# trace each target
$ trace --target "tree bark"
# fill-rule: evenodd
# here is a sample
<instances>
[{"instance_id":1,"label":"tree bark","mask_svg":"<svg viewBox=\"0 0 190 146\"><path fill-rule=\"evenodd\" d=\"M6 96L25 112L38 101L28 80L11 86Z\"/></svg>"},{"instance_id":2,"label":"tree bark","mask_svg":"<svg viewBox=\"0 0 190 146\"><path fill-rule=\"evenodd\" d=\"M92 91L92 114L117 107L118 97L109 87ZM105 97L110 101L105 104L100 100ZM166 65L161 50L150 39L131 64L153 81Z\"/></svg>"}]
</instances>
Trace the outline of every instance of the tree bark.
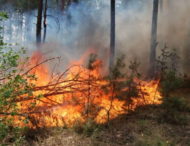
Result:
<instances>
[{"instance_id":1,"label":"tree bark","mask_svg":"<svg viewBox=\"0 0 190 146\"><path fill-rule=\"evenodd\" d=\"M44 23L43 21L44 29L43 42L44 43L45 42L47 30L47 0L45 0L45 4L44 13Z\"/></svg>"},{"instance_id":2,"label":"tree bark","mask_svg":"<svg viewBox=\"0 0 190 146\"><path fill-rule=\"evenodd\" d=\"M112 68L114 64L115 50L115 0L111 0L111 25L110 30L111 28L110 33L110 70Z\"/></svg>"},{"instance_id":3,"label":"tree bark","mask_svg":"<svg viewBox=\"0 0 190 146\"><path fill-rule=\"evenodd\" d=\"M153 5L153 9L152 22L151 37L150 55L150 64L149 75L151 78L155 77L155 69L156 69L155 67L156 63L155 65L156 61L156 55L157 39L157 26L158 16L159 0L154 0Z\"/></svg>"},{"instance_id":4,"label":"tree bark","mask_svg":"<svg viewBox=\"0 0 190 146\"><path fill-rule=\"evenodd\" d=\"M42 19L43 5L43 0L38 0L38 14L37 18L36 31L36 40L37 44L40 44L41 42L41 37L42 23Z\"/></svg>"}]
</instances>

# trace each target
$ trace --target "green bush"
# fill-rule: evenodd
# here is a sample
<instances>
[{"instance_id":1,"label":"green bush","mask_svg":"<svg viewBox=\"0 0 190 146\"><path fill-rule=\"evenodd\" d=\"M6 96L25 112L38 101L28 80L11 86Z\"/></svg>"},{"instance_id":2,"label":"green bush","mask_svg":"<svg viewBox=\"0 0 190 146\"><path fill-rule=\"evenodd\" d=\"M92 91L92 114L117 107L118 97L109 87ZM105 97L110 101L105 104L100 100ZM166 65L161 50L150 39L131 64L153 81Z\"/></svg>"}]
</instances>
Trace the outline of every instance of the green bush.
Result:
<instances>
[{"instance_id":1,"label":"green bush","mask_svg":"<svg viewBox=\"0 0 190 146\"><path fill-rule=\"evenodd\" d=\"M109 79L109 80L113 81L116 80L116 82L112 82L110 83L114 84L114 90L117 91L121 91L119 92L115 92L117 93L116 97L122 100L123 100L127 101L127 105L130 105L132 100L132 98L137 97L141 97L139 96L140 90L138 87L138 83L134 80L137 79L138 79L142 76L141 75L138 70L140 65L140 64L136 59L131 61L127 69L126 65L124 61L125 60L125 56L120 56L122 57L117 58L115 65L113 67L110 72ZM124 81L117 81L118 79L122 79ZM124 88L128 90L123 90Z\"/></svg>"},{"instance_id":2,"label":"green bush","mask_svg":"<svg viewBox=\"0 0 190 146\"><path fill-rule=\"evenodd\" d=\"M76 133L84 135L88 137L92 136L93 134L99 130L99 126L92 120L88 119L86 123L82 123L78 122L75 124L73 128Z\"/></svg>"},{"instance_id":3,"label":"green bush","mask_svg":"<svg viewBox=\"0 0 190 146\"><path fill-rule=\"evenodd\" d=\"M177 89L182 87L184 83L184 81L183 77L179 74L178 67L180 57L179 57L176 49L169 49L166 45L162 50L161 48L161 53L159 57L158 55L157 62L157 72L159 76L160 80L161 91L165 97L169 97L171 92Z\"/></svg>"},{"instance_id":4,"label":"green bush","mask_svg":"<svg viewBox=\"0 0 190 146\"><path fill-rule=\"evenodd\" d=\"M185 125L188 123L189 119L190 106L189 106L187 101L183 98L175 97L171 97L167 98L163 98L162 108L164 109L161 115L161 119L162 121L174 124Z\"/></svg>"},{"instance_id":5,"label":"green bush","mask_svg":"<svg viewBox=\"0 0 190 146\"><path fill-rule=\"evenodd\" d=\"M173 91L182 87L183 83L183 79L182 78L177 76L175 72L171 71L167 71L169 72L166 72L161 80L161 84L160 82L161 87L161 91L164 96L168 97L172 91Z\"/></svg>"},{"instance_id":6,"label":"green bush","mask_svg":"<svg viewBox=\"0 0 190 146\"><path fill-rule=\"evenodd\" d=\"M174 97L171 97L167 98L163 98L163 105L162 103L163 108L165 108L167 110L172 110L182 112L190 112L190 105L189 107L187 100L186 102L185 98Z\"/></svg>"},{"instance_id":7,"label":"green bush","mask_svg":"<svg viewBox=\"0 0 190 146\"><path fill-rule=\"evenodd\" d=\"M23 75L23 70L19 66L23 64L20 59L21 55L25 54L25 50L23 49L16 51L11 48L7 44L3 42L3 38L4 37L0 36L0 143L3 144L15 143L15 144L21 142L23 138L22 132L23 128L16 127L14 123L14 119L17 115L17 117L23 117L18 119L22 119L21 122L26 122L28 118L27 115L22 114L18 106L17 102L14 101L18 99L24 95L29 97L34 95L32 89L35 85L30 82L36 79L34 75L25 74ZM8 18L7 14L3 12L0 12L0 22L4 19ZM31 109L33 108L32 107L36 104L31 104ZM26 61L28 59L26 58L22 60ZM0 27L1 31L2 27Z\"/></svg>"}]
</instances>

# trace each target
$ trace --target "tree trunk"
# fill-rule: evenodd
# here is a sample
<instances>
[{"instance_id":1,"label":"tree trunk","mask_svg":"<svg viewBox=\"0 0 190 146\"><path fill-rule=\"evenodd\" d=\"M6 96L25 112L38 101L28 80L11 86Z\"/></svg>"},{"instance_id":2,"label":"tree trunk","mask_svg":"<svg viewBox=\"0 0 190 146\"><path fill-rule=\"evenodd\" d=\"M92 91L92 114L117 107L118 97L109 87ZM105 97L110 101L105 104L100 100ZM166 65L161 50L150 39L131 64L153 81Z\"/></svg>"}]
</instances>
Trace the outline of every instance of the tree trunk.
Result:
<instances>
[{"instance_id":1,"label":"tree trunk","mask_svg":"<svg viewBox=\"0 0 190 146\"><path fill-rule=\"evenodd\" d=\"M44 13L44 23L43 21L44 29L43 42L44 43L45 42L47 29L47 0L45 0L45 4Z\"/></svg>"},{"instance_id":2,"label":"tree trunk","mask_svg":"<svg viewBox=\"0 0 190 146\"><path fill-rule=\"evenodd\" d=\"M110 29L111 27L110 34L110 70L112 68L114 64L115 50L115 0L111 0L111 25Z\"/></svg>"},{"instance_id":3,"label":"tree trunk","mask_svg":"<svg viewBox=\"0 0 190 146\"><path fill-rule=\"evenodd\" d=\"M42 19L43 5L43 0L38 0L38 14L37 18L36 31L36 40L37 44L40 44L41 42L41 37L42 23Z\"/></svg>"},{"instance_id":4,"label":"tree trunk","mask_svg":"<svg viewBox=\"0 0 190 146\"><path fill-rule=\"evenodd\" d=\"M151 38L150 54L150 64L149 75L151 78L155 77L155 69L156 69L155 67L156 63L155 65L156 61L156 55L157 39L157 28L158 14L159 0L154 0L153 4L153 8L152 23Z\"/></svg>"}]
</instances>

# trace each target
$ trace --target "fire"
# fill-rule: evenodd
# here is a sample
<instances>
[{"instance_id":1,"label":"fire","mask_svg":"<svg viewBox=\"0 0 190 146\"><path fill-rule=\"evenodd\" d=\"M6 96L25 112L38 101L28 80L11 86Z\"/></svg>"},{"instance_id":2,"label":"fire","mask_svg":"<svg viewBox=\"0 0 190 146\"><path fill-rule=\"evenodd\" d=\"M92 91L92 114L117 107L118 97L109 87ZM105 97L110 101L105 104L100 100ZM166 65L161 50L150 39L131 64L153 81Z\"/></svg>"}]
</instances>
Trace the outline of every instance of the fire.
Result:
<instances>
[{"instance_id":1,"label":"fire","mask_svg":"<svg viewBox=\"0 0 190 146\"><path fill-rule=\"evenodd\" d=\"M44 58L39 52L35 52L31 58L29 67L36 66L30 73L36 75L37 79L34 83L36 86L34 89L34 94L32 98L22 97L18 103L21 112L27 114L30 122L29 121L28 126L35 128L36 127L44 127L67 126L71 126L78 122L82 123L89 119L93 119L97 124L105 123L109 120L116 118L120 115L125 114L128 112L129 107L126 100L119 100L116 93L121 91L115 91L110 84L109 80L104 79L101 73L102 63L99 59L92 63L91 68L84 67L84 57L89 56L85 54L82 59L76 62L72 62L68 70L58 75L52 75L49 70L48 66L45 64L36 65ZM157 91L158 85L158 81L151 81L147 82L136 79L135 82L138 83L138 87L141 91L139 97L132 97L132 101L130 109L133 110L140 105L153 104L160 104L161 94ZM16 123L19 125L24 126L17 118ZM31 104L36 105L31 109ZM37 96L38 98L33 98Z\"/></svg>"}]
</instances>

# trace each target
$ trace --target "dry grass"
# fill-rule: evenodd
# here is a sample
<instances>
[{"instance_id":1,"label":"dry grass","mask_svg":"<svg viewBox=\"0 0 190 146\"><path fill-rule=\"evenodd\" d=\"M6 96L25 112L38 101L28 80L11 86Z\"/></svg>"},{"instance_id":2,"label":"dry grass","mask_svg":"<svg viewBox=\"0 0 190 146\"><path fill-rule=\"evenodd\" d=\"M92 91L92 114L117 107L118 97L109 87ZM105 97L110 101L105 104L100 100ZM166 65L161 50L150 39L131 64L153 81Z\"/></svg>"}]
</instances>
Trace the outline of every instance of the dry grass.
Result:
<instances>
[{"instance_id":1,"label":"dry grass","mask_svg":"<svg viewBox=\"0 0 190 146\"><path fill-rule=\"evenodd\" d=\"M114 120L110 122L109 128L104 125L100 126L99 130L93 132L92 136L86 136L84 133L78 134L72 129L68 129L58 128L52 129L44 133L45 136L40 136L43 134L39 134L38 138L34 140L29 140L27 145L42 146L190 146L190 122L186 125L177 125L165 122L160 122L160 114L164 111L161 106L155 105L149 106L139 107L139 108L127 115L123 115ZM189 104L190 102L190 94L189 90L185 89L183 90L177 91L171 94L180 97L184 97Z\"/></svg>"},{"instance_id":2,"label":"dry grass","mask_svg":"<svg viewBox=\"0 0 190 146\"><path fill-rule=\"evenodd\" d=\"M33 142L32 145L37 146L61 146L59 145L68 146L128 146L169 146L173 145L178 146L186 146L190 145L190 124L185 126L177 125L173 125L165 123L158 123L158 114L160 110L159 107L154 107L150 106L141 108L127 116L125 115L119 118L112 121L109 128L105 128L105 127L96 133L96 132L90 137L85 136L82 134L79 135L70 129L59 130L59 132L56 130L48 136L44 138L39 138L38 141Z\"/></svg>"}]
</instances>

